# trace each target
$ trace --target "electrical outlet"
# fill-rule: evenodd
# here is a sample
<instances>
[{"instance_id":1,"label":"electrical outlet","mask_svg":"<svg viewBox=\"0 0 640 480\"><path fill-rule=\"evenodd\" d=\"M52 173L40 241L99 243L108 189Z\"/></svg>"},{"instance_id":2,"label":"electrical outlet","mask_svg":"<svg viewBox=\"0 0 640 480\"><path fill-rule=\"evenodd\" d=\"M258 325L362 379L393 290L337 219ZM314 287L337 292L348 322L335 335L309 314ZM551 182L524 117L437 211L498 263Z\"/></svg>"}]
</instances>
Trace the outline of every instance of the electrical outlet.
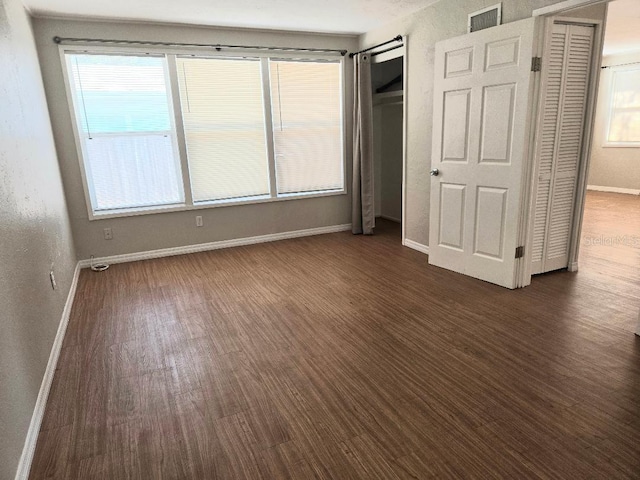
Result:
<instances>
[{"instance_id":1,"label":"electrical outlet","mask_svg":"<svg viewBox=\"0 0 640 480\"><path fill-rule=\"evenodd\" d=\"M203 217L201 216L196 216L196 226L198 227L202 227L203 225Z\"/></svg>"},{"instance_id":2,"label":"electrical outlet","mask_svg":"<svg viewBox=\"0 0 640 480\"><path fill-rule=\"evenodd\" d=\"M55 278L54 272L55 271L51 270L49 275L52 288L54 290L56 289L57 285Z\"/></svg>"},{"instance_id":3,"label":"electrical outlet","mask_svg":"<svg viewBox=\"0 0 640 480\"><path fill-rule=\"evenodd\" d=\"M111 240L113 237L111 228L104 228L104 239L107 240Z\"/></svg>"}]
</instances>

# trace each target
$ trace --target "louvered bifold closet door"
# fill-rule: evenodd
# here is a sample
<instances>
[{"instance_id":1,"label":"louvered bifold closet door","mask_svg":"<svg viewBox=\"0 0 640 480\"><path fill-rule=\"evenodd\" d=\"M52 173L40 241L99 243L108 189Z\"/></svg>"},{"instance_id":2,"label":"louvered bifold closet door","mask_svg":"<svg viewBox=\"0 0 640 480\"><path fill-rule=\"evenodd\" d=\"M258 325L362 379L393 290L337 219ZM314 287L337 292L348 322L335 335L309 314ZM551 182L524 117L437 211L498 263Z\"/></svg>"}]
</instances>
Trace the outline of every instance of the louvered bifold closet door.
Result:
<instances>
[{"instance_id":1,"label":"louvered bifold closet door","mask_svg":"<svg viewBox=\"0 0 640 480\"><path fill-rule=\"evenodd\" d=\"M538 145L538 161L539 165L532 250L532 274L540 273L567 267L574 211L578 170L583 147L586 108L593 46L594 28L576 25L554 24L547 61L543 70L546 78L541 129Z\"/></svg>"}]
</instances>

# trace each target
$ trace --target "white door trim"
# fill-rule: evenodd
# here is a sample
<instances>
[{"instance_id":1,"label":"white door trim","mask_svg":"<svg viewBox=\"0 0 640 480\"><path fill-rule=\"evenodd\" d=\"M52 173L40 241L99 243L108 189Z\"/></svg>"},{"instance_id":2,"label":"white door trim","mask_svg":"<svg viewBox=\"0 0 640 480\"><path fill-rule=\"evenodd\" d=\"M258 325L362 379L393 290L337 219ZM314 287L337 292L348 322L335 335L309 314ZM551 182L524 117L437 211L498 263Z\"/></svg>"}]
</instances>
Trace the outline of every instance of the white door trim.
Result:
<instances>
[{"instance_id":1,"label":"white door trim","mask_svg":"<svg viewBox=\"0 0 640 480\"><path fill-rule=\"evenodd\" d=\"M403 85L402 96L399 96L403 105L402 161L402 185L401 194L402 198L401 215L401 244L406 246L406 215L407 163L407 129L408 111L407 107L408 89L408 36L403 34L402 39L403 46L380 55L372 57L372 63L380 63L397 58L403 58ZM400 99L399 101L394 103L400 103Z\"/></svg>"},{"instance_id":2,"label":"white door trim","mask_svg":"<svg viewBox=\"0 0 640 480\"><path fill-rule=\"evenodd\" d=\"M403 151L402 156L402 171L401 208L401 239L402 245L406 245L406 227L407 223L406 219L407 191L407 134L408 112L408 99L409 95L408 86L408 35L403 35L403 42L404 46L403 51L404 55L403 60L403 132L402 147Z\"/></svg>"},{"instance_id":3,"label":"white door trim","mask_svg":"<svg viewBox=\"0 0 640 480\"><path fill-rule=\"evenodd\" d=\"M536 142L541 108L540 104L543 98L542 91L542 76L539 72L532 81L531 117L530 122L528 156L529 160L523 171L525 177L522 190L523 197L521 205L520 220L519 245L524 246L524 256L517 261L516 280L517 289L527 286L531 283L531 272L530 239L532 235L532 213L534 194L536 163ZM534 56L540 56L544 53L546 25L540 22L536 31L537 43L534 44Z\"/></svg>"},{"instance_id":4,"label":"white door trim","mask_svg":"<svg viewBox=\"0 0 640 480\"><path fill-rule=\"evenodd\" d=\"M569 251L569 271L578 271L578 262L580 242L587 188L588 175L590 163L596 112L597 97L599 89L604 34L607 12L604 21L592 20L588 22L594 25L595 30L594 37L594 55L592 60L589 91L585 122L584 147L578 173L578 181L576 191L576 199ZM578 22L580 20L571 18L566 20Z\"/></svg>"},{"instance_id":5,"label":"white door trim","mask_svg":"<svg viewBox=\"0 0 640 480\"><path fill-rule=\"evenodd\" d=\"M588 6L600 3L607 3L611 0L567 0L551 5L533 10L532 16L543 16L554 15L565 11Z\"/></svg>"}]
</instances>

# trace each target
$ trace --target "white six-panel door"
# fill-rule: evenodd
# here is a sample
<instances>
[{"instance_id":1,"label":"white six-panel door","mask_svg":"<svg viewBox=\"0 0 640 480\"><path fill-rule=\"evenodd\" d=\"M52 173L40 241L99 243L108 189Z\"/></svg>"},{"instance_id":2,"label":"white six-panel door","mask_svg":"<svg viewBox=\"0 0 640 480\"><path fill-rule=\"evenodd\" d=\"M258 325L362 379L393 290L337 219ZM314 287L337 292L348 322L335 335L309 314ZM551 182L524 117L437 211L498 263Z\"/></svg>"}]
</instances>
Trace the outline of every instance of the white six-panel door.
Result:
<instances>
[{"instance_id":1,"label":"white six-panel door","mask_svg":"<svg viewBox=\"0 0 640 480\"><path fill-rule=\"evenodd\" d=\"M533 74L531 68L537 19L531 18L439 42L436 46L430 221L429 263L510 288L516 288L516 249L519 245L523 186L528 158Z\"/></svg>"}]
</instances>

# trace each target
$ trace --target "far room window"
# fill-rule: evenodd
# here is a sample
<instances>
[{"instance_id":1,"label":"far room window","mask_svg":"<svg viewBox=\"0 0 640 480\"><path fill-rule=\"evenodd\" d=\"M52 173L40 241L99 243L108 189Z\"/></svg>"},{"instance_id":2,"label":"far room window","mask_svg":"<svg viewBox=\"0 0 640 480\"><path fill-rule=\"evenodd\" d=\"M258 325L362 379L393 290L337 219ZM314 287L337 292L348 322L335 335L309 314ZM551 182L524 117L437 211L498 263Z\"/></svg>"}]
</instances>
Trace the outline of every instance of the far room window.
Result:
<instances>
[{"instance_id":1,"label":"far room window","mask_svg":"<svg viewBox=\"0 0 640 480\"><path fill-rule=\"evenodd\" d=\"M173 118L168 91L164 57L74 54L67 56L78 134L84 159L84 167L94 212L130 209L182 203L184 199Z\"/></svg>"},{"instance_id":2,"label":"far room window","mask_svg":"<svg viewBox=\"0 0 640 480\"><path fill-rule=\"evenodd\" d=\"M610 106L610 113L607 136L607 146L621 146L640 147L640 67L631 67L614 68L612 72L612 82Z\"/></svg>"},{"instance_id":3,"label":"far room window","mask_svg":"<svg viewBox=\"0 0 640 480\"><path fill-rule=\"evenodd\" d=\"M75 121L75 129L91 218L260 202L345 193L343 106L343 58L322 55L303 58L299 54L274 58L259 53L252 56L187 52L123 52L104 47L94 52L79 48L61 47L65 49L68 83Z\"/></svg>"}]
</instances>

